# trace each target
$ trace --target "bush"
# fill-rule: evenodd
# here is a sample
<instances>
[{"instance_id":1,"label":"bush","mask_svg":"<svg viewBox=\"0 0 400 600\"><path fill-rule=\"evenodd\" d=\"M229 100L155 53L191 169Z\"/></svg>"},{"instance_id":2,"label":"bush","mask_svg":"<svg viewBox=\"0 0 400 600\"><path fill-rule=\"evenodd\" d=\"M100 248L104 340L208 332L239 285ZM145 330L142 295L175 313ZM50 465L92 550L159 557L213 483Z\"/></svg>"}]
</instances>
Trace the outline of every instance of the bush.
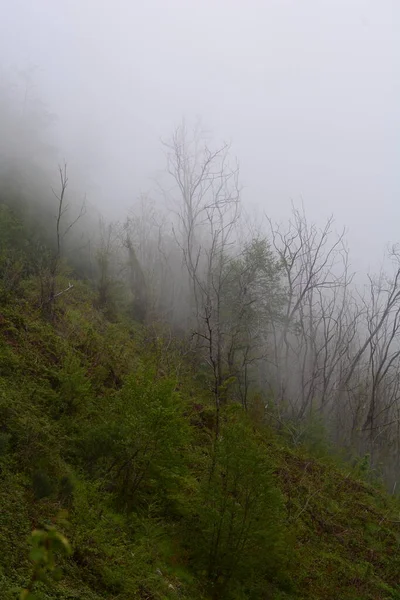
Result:
<instances>
[{"instance_id":1,"label":"bush","mask_svg":"<svg viewBox=\"0 0 400 600\"><path fill-rule=\"evenodd\" d=\"M101 421L91 426L81 443L86 456L86 467L89 473L102 478L105 488L114 493L122 506L127 510L131 510L135 504L140 503L140 498L151 493L165 501L179 482L185 471L184 450L190 443L190 428L184 416L184 402L175 389L175 381L156 379L153 370L142 365L136 373L128 378L121 391L108 402L101 414Z\"/></svg>"},{"instance_id":2,"label":"bush","mask_svg":"<svg viewBox=\"0 0 400 600\"><path fill-rule=\"evenodd\" d=\"M207 574L213 598L233 598L251 582L252 596L254 599L255 581L263 580L263 591L279 569L283 536L283 505L281 497L274 483L271 464L267 455L266 448L242 411L233 406L222 428L199 487L197 500L192 517L191 549L199 570Z\"/></svg>"}]
</instances>

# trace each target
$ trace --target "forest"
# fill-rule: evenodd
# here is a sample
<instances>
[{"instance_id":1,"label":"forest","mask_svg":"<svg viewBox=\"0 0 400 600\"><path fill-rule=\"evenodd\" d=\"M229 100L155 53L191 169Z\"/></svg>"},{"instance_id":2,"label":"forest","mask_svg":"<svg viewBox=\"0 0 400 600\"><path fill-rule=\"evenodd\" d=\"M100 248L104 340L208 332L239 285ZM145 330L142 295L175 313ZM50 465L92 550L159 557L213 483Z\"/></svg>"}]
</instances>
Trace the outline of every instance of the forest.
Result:
<instances>
[{"instance_id":1,"label":"forest","mask_svg":"<svg viewBox=\"0 0 400 600\"><path fill-rule=\"evenodd\" d=\"M211 143L200 130L181 123L162 144L166 160L157 198L143 194L121 220L106 219L72 182L67 161L49 172L47 149L24 145L25 155L3 154L0 176L0 584L3 599L233 599L399 599L399 503L397 495L400 434L400 248L390 246L380 273L354 274L345 231L338 231L332 216L322 226L310 220L303 207L293 205L290 220L277 224L268 214L252 215L242 203L239 166L228 145Z\"/></svg>"}]
</instances>

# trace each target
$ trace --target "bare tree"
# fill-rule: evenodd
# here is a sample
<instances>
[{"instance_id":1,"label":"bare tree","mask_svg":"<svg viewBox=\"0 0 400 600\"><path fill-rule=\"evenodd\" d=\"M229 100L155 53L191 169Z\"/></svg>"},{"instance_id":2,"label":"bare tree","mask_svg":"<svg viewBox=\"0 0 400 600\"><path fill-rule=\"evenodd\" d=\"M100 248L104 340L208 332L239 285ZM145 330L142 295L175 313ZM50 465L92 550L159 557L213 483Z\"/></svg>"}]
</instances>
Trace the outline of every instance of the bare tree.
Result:
<instances>
[{"instance_id":1,"label":"bare tree","mask_svg":"<svg viewBox=\"0 0 400 600\"><path fill-rule=\"evenodd\" d=\"M227 272L226 267L234 240L235 227L239 217L239 202L240 194L238 182L239 169L237 165L231 167L229 159L229 146L225 144L216 150L211 150L198 130L190 137L184 125L175 130L170 142L165 144L167 152L167 170L174 183L174 188L168 193L173 196L175 221L174 232L176 241L182 253L183 262L188 278L189 303L193 308L192 337L197 340L197 347L212 372L212 388L215 400L217 416L216 436L219 430L219 411L221 402L224 398L223 385L224 380L223 363L223 333L221 316L223 291L227 281Z\"/></svg>"},{"instance_id":2,"label":"bare tree","mask_svg":"<svg viewBox=\"0 0 400 600\"><path fill-rule=\"evenodd\" d=\"M397 305L400 301L400 263L397 267L392 281L386 281L384 287L379 289L379 293L383 292L385 297L382 302L376 303L375 294L376 296L376 285L370 280L370 286L372 305L370 309L368 318L369 328L368 334L359 349L351 363L344 382L344 386L350 381L355 368L370 345L372 340L377 336L394 310L397 312ZM393 252L393 257L398 264L400 262L398 255Z\"/></svg>"},{"instance_id":3,"label":"bare tree","mask_svg":"<svg viewBox=\"0 0 400 600\"><path fill-rule=\"evenodd\" d=\"M365 337L349 366L344 382L347 386L351 382L356 368L361 365L364 371L365 391L360 417L359 430L367 436L369 453L373 462L377 448L384 439L387 445L389 438L391 425L397 425L397 408L399 404L400 345L399 341L400 329L400 272L399 259L397 252L393 250L391 256L395 271L392 279L382 271L377 278L369 277L369 296L364 300L365 308Z\"/></svg>"},{"instance_id":4,"label":"bare tree","mask_svg":"<svg viewBox=\"0 0 400 600\"><path fill-rule=\"evenodd\" d=\"M66 202L66 194L68 183L67 164L64 162L63 166L59 165L59 170L60 188L58 192L52 189L53 194L57 201L57 212L55 217L56 223L56 248L51 261L48 277L42 278L41 295L41 306L52 314L55 299L66 292L72 289L73 285L69 284L66 288L60 291L56 291L56 283L59 270L60 262L62 258L63 244L64 239L80 219L86 213L86 205L84 200L76 217L71 221L64 224L65 216L70 208Z\"/></svg>"},{"instance_id":5,"label":"bare tree","mask_svg":"<svg viewBox=\"0 0 400 600\"><path fill-rule=\"evenodd\" d=\"M124 243L128 253L128 271L129 283L133 300L132 301L132 308L134 317L139 321L143 322L145 320L147 308L147 286L144 273L140 263L137 257L136 252L129 233L127 231Z\"/></svg>"},{"instance_id":6,"label":"bare tree","mask_svg":"<svg viewBox=\"0 0 400 600\"><path fill-rule=\"evenodd\" d=\"M166 232L166 215L157 209L154 201L148 195L140 197L139 201L132 207L125 223L126 231L134 245L137 259L146 276L146 313L152 322L161 320L168 323L175 328L182 318L182 306L177 295L177 290L181 276L180 266L181 260L181 254L173 237Z\"/></svg>"},{"instance_id":7,"label":"bare tree","mask_svg":"<svg viewBox=\"0 0 400 600\"><path fill-rule=\"evenodd\" d=\"M277 372L277 391L279 400L289 402L295 414L302 417L311 406L318 391L318 381L321 376L321 365L325 376L325 385L328 385L328 347L332 347L335 320L343 315L339 305L339 296L345 297L345 292L351 280L348 274L346 248L344 242L344 231L332 237L333 218L329 218L322 229L313 224L309 224L304 213L293 208L293 218L285 230L275 224L269 219L270 231L273 245L282 264L286 297L283 325L275 330L275 345ZM292 367L296 364L297 376Z\"/></svg>"},{"instance_id":8,"label":"bare tree","mask_svg":"<svg viewBox=\"0 0 400 600\"><path fill-rule=\"evenodd\" d=\"M121 226L118 222L112 223L107 223L102 219L99 220L99 239L96 251L97 281L97 290L98 294L97 301L97 306L111 315L114 309L116 288L118 286L118 282L122 267L122 255Z\"/></svg>"}]
</instances>

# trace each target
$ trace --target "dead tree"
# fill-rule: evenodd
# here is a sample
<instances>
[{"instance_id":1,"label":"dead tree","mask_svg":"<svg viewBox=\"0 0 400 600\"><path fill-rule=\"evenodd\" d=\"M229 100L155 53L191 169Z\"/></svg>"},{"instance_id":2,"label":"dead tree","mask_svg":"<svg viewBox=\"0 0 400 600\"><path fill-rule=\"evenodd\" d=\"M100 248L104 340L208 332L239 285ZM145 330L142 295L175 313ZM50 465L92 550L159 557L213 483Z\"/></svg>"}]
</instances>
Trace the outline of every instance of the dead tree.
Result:
<instances>
[{"instance_id":1,"label":"dead tree","mask_svg":"<svg viewBox=\"0 0 400 600\"><path fill-rule=\"evenodd\" d=\"M239 215L239 202L240 194L238 182L239 169L237 165L231 166L229 160L229 146L225 144L216 150L211 150L197 130L191 138L184 125L175 130L170 142L165 144L167 152L167 170L175 186L168 194L174 201L173 212L175 218L174 235L182 254L183 263L188 279L189 304L192 308L191 326L193 339L197 342L196 350L200 352L203 359L209 367L212 377L212 387L216 408L216 436L218 436L220 407L225 397L223 388L224 376L224 333L222 323L222 304L223 292L227 279L226 267L234 239L234 233Z\"/></svg>"},{"instance_id":2,"label":"dead tree","mask_svg":"<svg viewBox=\"0 0 400 600\"><path fill-rule=\"evenodd\" d=\"M273 246L281 261L283 274L283 284L286 289L285 305L282 325L275 330L275 363L277 367L277 392L279 400L290 404L293 412L301 418L311 406L318 391L321 359L324 352L321 346L332 345L332 323L328 324L330 310L332 318L341 314L338 304L339 290L344 291L350 282L347 270L347 254L344 242L344 232L332 237L333 218L328 219L323 228L319 229L316 225L308 223L305 214L293 208L293 218L286 229L274 225L269 218L270 232ZM325 326L325 338L321 331Z\"/></svg>"},{"instance_id":3,"label":"dead tree","mask_svg":"<svg viewBox=\"0 0 400 600\"><path fill-rule=\"evenodd\" d=\"M57 292L57 278L62 257L64 239L80 219L86 213L86 205L85 200L83 201L78 214L75 219L65 224L65 217L70 207L65 203L68 184L67 165L64 161L64 165L59 167L60 188L58 192L52 189L53 194L57 201L57 212L55 217L56 223L56 247L52 258L50 262L49 272L47 277L41 277L41 297L40 306L51 315L53 315L54 303L56 298L68 291L74 286L70 284L64 289Z\"/></svg>"},{"instance_id":4,"label":"dead tree","mask_svg":"<svg viewBox=\"0 0 400 600\"><path fill-rule=\"evenodd\" d=\"M128 265L129 281L131 292L133 298L132 303L132 309L133 315L138 321L143 322L145 321L147 309L147 293L146 280L141 266L137 258L135 250L129 234L127 232L125 240L125 244L128 254Z\"/></svg>"}]
</instances>

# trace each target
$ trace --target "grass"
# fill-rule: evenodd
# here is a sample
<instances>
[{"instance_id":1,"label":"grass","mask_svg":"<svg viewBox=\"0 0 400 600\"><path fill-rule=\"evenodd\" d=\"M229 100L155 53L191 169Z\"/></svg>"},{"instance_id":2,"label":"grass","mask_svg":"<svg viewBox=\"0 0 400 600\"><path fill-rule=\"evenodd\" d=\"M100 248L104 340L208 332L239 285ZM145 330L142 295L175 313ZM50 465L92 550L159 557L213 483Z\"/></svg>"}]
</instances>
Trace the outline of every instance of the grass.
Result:
<instances>
[{"instance_id":1,"label":"grass","mask_svg":"<svg viewBox=\"0 0 400 600\"><path fill-rule=\"evenodd\" d=\"M121 318L111 322L93 307L93 294L89 287L78 281L72 294L61 297L54 322L44 320L32 301L35 294L35 281L28 281L22 296L0 305L0 574L1 599L12 600L29 577L28 540L31 530L43 523L52 522L63 507L69 510L69 525L65 530L74 550L73 557L62 561L64 579L50 587L38 587L38 598L63 600L82 599L89 600L134 598L151 599L178 598L200 600L210 597L203 574L192 567L187 550L181 539L181 523L172 509L160 508L160 496L147 496L148 502L127 513L117 509L112 492L98 478L89 476L76 456L80 436L114 400L124 381L144 364L161 380L179 372L178 390L187 400L186 416L199 452L209 438L213 409L207 390L195 380L192 368L179 354L179 347L163 346L162 337ZM269 598L301 600L386 600L400 598L400 504L383 490L360 479L344 464L340 466L301 447L293 448L284 437L266 427L259 433L274 467L274 478L283 496L285 516L284 577L267 592ZM262 592L242 591L242 598L263 597ZM189 479L186 490L195 484ZM187 448L188 456L197 449Z\"/></svg>"}]
</instances>

